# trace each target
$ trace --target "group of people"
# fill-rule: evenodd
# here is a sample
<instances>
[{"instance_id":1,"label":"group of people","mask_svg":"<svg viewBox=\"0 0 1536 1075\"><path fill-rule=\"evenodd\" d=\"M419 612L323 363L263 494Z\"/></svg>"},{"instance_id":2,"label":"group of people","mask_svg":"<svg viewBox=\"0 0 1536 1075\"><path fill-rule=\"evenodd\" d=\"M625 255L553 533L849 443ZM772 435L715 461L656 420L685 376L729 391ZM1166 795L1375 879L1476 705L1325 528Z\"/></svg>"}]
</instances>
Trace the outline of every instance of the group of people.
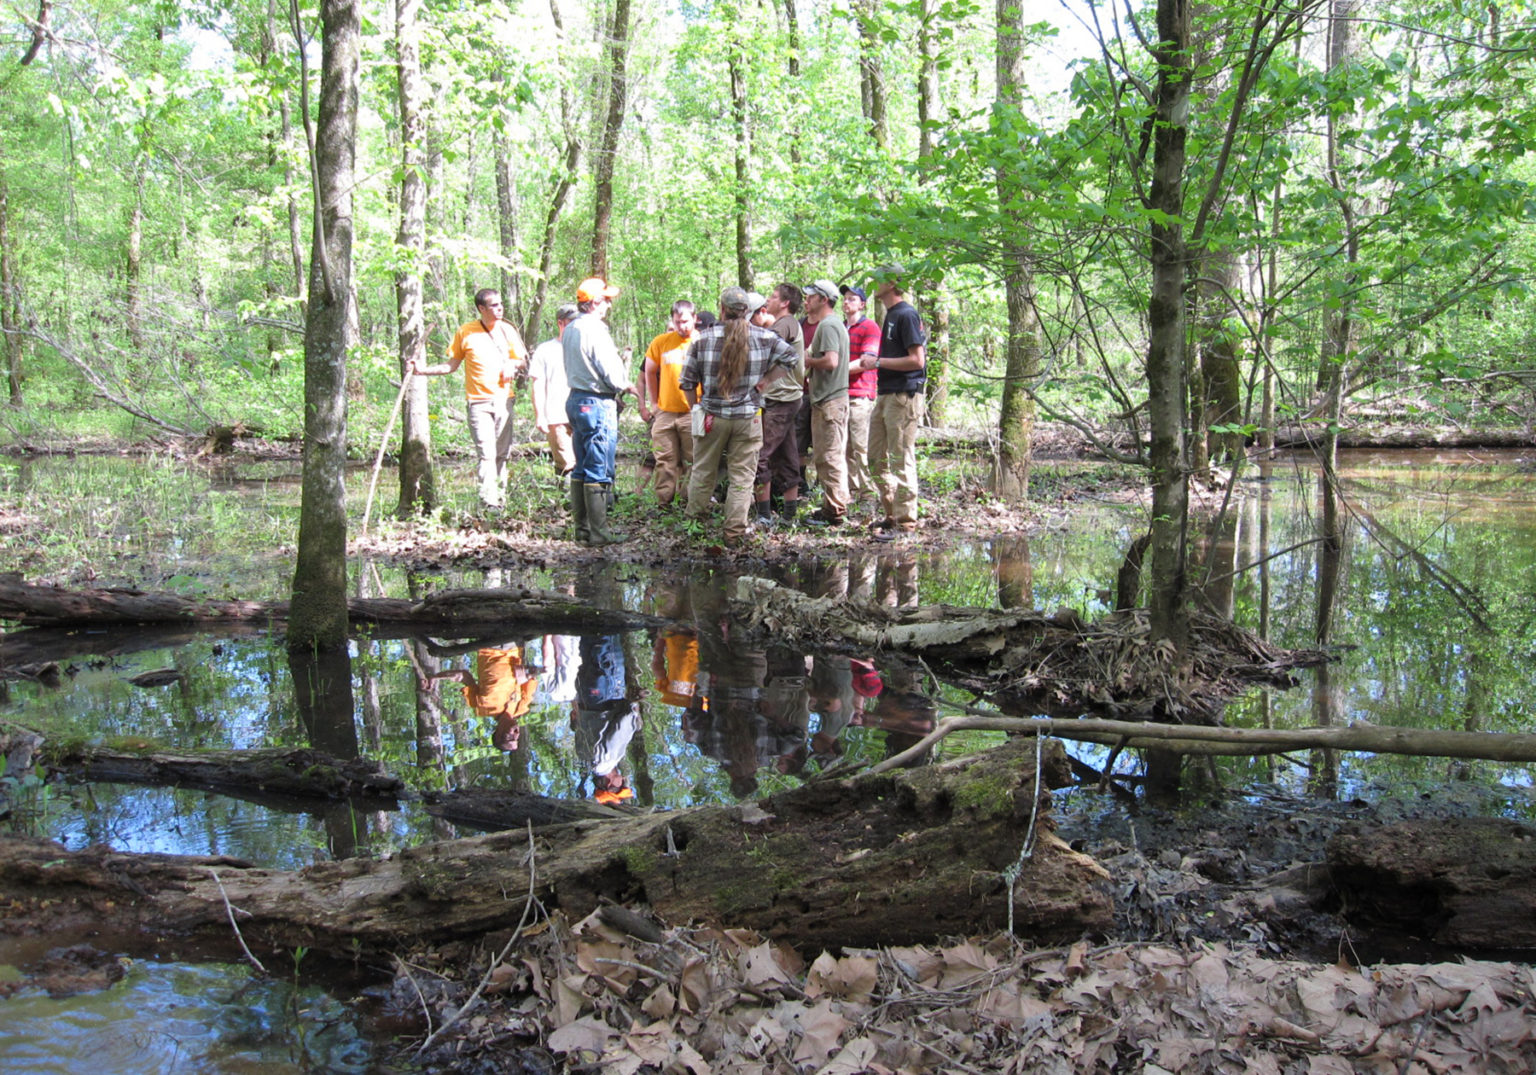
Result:
<instances>
[{"instance_id":1,"label":"group of people","mask_svg":"<svg viewBox=\"0 0 1536 1075\"><path fill-rule=\"evenodd\" d=\"M536 423L546 435L557 470L567 478L577 541L603 546L623 539L607 522L616 480L619 396L632 395L650 429L656 498L664 510L683 500L688 517L701 518L710 511L723 469L725 482L723 537L728 545L743 541L753 520L760 527L795 521L808 488L806 463L813 461L822 503L808 518L814 525L841 526L856 499L876 495L881 512L871 528L882 540L917 527L916 437L924 412L927 334L920 316L907 300L903 269L888 264L871 273L873 295L886 311L880 324L868 317L866 289L818 279L805 287L781 283L766 296L732 286L719 295L719 319L684 299L673 303L668 329L650 341L638 379L605 322L619 289L596 277L581 281L574 304L557 309L557 335L529 354L515 328L503 319L501 298L490 288L476 294L477 318L458 329L443 364L409 366L412 375L442 375L465 367L468 422L477 455L480 499L490 507L502 505L511 437L510 392L522 376L529 381Z\"/></svg>"}]
</instances>

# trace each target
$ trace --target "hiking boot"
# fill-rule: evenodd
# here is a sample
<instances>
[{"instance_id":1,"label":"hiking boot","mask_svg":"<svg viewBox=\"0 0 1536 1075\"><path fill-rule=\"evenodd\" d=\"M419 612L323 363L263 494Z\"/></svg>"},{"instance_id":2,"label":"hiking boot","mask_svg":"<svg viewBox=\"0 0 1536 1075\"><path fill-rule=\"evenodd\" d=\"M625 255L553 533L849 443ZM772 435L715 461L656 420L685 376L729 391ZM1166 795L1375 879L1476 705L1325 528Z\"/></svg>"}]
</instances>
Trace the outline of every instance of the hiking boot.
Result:
<instances>
[{"instance_id":1,"label":"hiking boot","mask_svg":"<svg viewBox=\"0 0 1536 1075\"><path fill-rule=\"evenodd\" d=\"M844 521L844 516L830 512L826 506L822 506L807 516L806 521L810 526L832 528L841 526Z\"/></svg>"},{"instance_id":2,"label":"hiking boot","mask_svg":"<svg viewBox=\"0 0 1536 1075\"><path fill-rule=\"evenodd\" d=\"M894 531L897 525L894 519L888 518L883 518L873 522L869 526L870 531L877 533Z\"/></svg>"},{"instance_id":3,"label":"hiking boot","mask_svg":"<svg viewBox=\"0 0 1536 1075\"><path fill-rule=\"evenodd\" d=\"M625 540L625 535L608 529L607 518L612 498L611 486L604 484L589 484L584 486L586 518L589 534L587 543L596 546L613 544Z\"/></svg>"},{"instance_id":4,"label":"hiking boot","mask_svg":"<svg viewBox=\"0 0 1536 1075\"><path fill-rule=\"evenodd\" d=\"M585 484L572 478L570 482L570 506L574 524L574 540L583 544L589 543L590 537L585 496Z\"/></svg>"}]
</instances>

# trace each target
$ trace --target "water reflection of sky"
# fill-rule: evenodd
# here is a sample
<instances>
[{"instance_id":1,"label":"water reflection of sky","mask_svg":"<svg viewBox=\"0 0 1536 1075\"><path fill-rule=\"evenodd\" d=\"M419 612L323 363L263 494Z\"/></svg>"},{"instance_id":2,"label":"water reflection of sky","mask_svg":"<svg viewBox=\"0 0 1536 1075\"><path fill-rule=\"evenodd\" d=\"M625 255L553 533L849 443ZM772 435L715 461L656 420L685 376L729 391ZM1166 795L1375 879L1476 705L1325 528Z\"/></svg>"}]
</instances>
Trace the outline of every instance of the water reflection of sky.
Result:
<instances>
[{"instance_id":1,"label":"water reflection of sky","mask_svg":"<svg viewBox=\"0 0 1536 1075\"><path fill-rule=\"evenodd\" d=\"M345 743L423 790L497 789L668 808L770 792L838 763L872 761L914 742L939 714L926 673L876 654L817 655L729 633L722 596L731 580L707 570L658 573L623 564L581 575L559 568L412 575L380 565L373 591L396 595L465 586L530 585L567 590L593 604L657 614L673 626L611 635L360 641L353 645ZM1232 706L1233 724L1371 723L1516 731L1530 729L1536 602L1536 482L1511 459L1447 458L1428 468L1391 456L1346 457L1341 582L1329 632L1342 660L1292 691L1256 693ZM57 689L12 682L0 716L98 740L130 735L184 748L295 747L327 736L295 701L286 653L267 639L199 637L173 648L120 646L74 660ZM1038 534L964 543L944 551L860 547L830 560L800 562L781 572L778 581L813 594L881 602L1078 608L1091 618L1110 608L1116 571L1144 516L1108 505L1048 523ZM341 805L321 814L289 813L202 792L100 786L54 790L17 810L11 824L57 835L73 847L101 840L126 849L230 854L286 866L346 853L376 853L460 831L416 806L390 813ZM1316 538L1322 514L1315 471L1278 465L1240 485L1225 516L1193 528L1191 573L1205 605L1285 645L1314 644L1322 559ZM1339 795L1359 794L1385 782L1444 781L1447 762L1347 755L1222 763L1236 779L1270 780ZM1478 778L1523 793L1531 783L1526 768L1470 763ZM163 666L183 673L170 687L133 688L129 676ZM1475 628L1465 612L1471 594L1490 629Z\"/></svg>"}]
</instances>

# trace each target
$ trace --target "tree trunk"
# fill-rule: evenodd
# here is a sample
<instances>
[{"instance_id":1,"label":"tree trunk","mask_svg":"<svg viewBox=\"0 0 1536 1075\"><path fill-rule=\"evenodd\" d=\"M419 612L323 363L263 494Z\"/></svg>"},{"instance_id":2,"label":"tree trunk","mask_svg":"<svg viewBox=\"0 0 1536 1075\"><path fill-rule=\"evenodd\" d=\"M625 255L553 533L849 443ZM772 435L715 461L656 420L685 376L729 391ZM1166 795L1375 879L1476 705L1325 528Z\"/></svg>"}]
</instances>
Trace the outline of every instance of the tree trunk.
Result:
<instances>
[{"instance_id":1,"label":"tree trunk","mask_svg":"<svg viewBox=\"0 0 1536 1075\"><path fill-rule=\"evenodd\" d=\"M343 647L347 636L347 525L345 511L346 415L346 370L352 278L352 203L360 42L360 11L357 0L321 0L323 59L317 133L312 161L316 190L308 311L305 334L305 415L300 522L288 640L291 647Z\"/></svg>"},{"instance_id":2,"label":"tree trunk","mask_svg":"<svg viewBox=\"0 0 1536 1075\"><path fill-rule=\"evenodd\" d=\"M919 136L918 147L919 158L927 158L933 151L933 134L938 124L938 61L935 25L939 18L938 0L920 0L918 41L919 59L917 82ZM1000 54L998 67L1001 71L1002 58Z\"/></svg>"},{"instance_id":3,"label":"tree trunk","mask_svg":"<svg viewBox=\"0 0 1536 1075\"><path fill-rule=\"evenodd\" d=\"M787 52L786 63L789 85L793 87L800 85L801 71L800 59L801 43L797 7L797 0L783 0L782 7L786 23L787 35ZM794 137L789 140L789 151L791 167L798 169L801 162L800 153L800 138ZM799 207L797 198L796 212Z\"/></svg>"},{"instance_id":4,"label":"tree trunk","mask_svg":"<svg viewBox=\"0 0 1536 1075\"><path fill-rule=\"evenodd\" d=\"M999 417L999 452L991 483L995 494L1009 503L1027 499L1035 408L1029 389L1039 372L1041 362L1040 329L1035 306L1034 284L1030 253L1023 240L1027 230L1020 179L1008 168L999 168L996 178L999 206L1008 225L1007 247L1003 252L1003 279L1008 315L1004 385ZM1018 0L996 0L996 62L997 96L993 120L995 132L1005 136L1021 118L1021 108L1026 85L1023 12Z\"/></svg>"},{"instance_id":5,"label":"tree trunk","mask_svg":"<svg viewBox=\"0 0 1536 1075\"><path fill-rule=\"evenodd\" d=\"M426 362L427 334L424 319L423 269L426 263L426 211L427 195L425 153L427 97L420 67L419 0L396 0L396 43L400 99L402 170L400 193L400 223L397 242L406 266L396 273L399 372L405 386L397 513L402 516L432 509L437 501L428 408L427 380L407 374L411 361Z\"/></svg>"},{"instance_id":6,"label":"tree trunk","mask_svg":"<svg viewBox=\"0 0 1536 1075\"><path fill-rule=\"evenodd\" d=\"M476 936L517 923L529 894L576 921L605 901L645 901L665 921L700 921L753 929L811 951L842 945L857 947L927 943L944 936L992 931L1007 925L1036 941L1066 940L1113 926L1106 871L1049 834L1049 787L1066 784L1068 769L1060 744L1047 742L1037 767L1034 737L1021 739L950 765L804 786L747 807L707 807L545 828L534 841L519 831L410 848L382 861L352 858L290 871L260 869L226 858L118 854L103 846L71 853L41 839L0 840L0 888L12 927L55 930L63 922L155 937L169 931L204 939L229 939L231 907L239 909L239 933L254 953L290 951L297 945L341 958L376 958L398 949L404 939L434 941ZM1030 857L1019 855L1032 830L1039 834ZM1017 861L1023 870L1011 886L1003 874Z\"/></svg>"},{"instance_id":7,"label":"tree trunk","mask_svg":"<svg viewBox=\"0 0 1536 1075\"><path fill-rule=\"evenodd\" d=\"M1203 257L1199 278L1201 316L1198 329L1199 363L1204 389L1201 399L1208 460L1212 462L1240 462L1244 453L1244 438L1240 432L1211 432L1213 427L1240 425L1243 421L1241 395L1242 379L1239 364L1239 346L1242 335L1240 311L1232 306L1241 289L1241 259L1229 251L1215 251Z\"/></svg>"},{"instance_id":8,"label":"tree trunk","mask_svg":"<svg viewBox=\"0 0 1536 1075\"><path fill-rule=\"evenodd\" d=\"M858 27L860 68L861 108L870 135L881 149L889 149L889 132L887 120L887 95L880 55L880 39L878 23L880 10L876 0L857 0L852 11Z\"/></svg>"},{"instance_id":9,"label":"tree trunk","mask_svg":"<svg viewBox=\"0 0 1536 1075\"><path fill-rule=\"evenodd\" d=\"M926 352L925 383L925 423L931 427L943 425L945 419L949 388L951 344L949 293L945 282L939 281L926 291L922 300L929 336Z\"/></svg>"},{"instance_id":10,"label":"tree trunk","mask_svg":"<svg viewBox=\"0 0 1536 1075\"><path fill-rule=\"evenodd\" d=\"M557 50L562 65L560 99L561 130L565 141L560 173L554 183L546 216L540 250L540 263L534 298L521 333L525 340L540 339L539 324L548 293L549 278L552 268L559 221L577 177L582 149L570 90L568 72L564 71L565 53L565 31L558 0L550 0L550 10L556 34Z\"/></svg>"},{"instance_id":11,"label":"tree trunk","mask_svg":"<svg viewBox=\"0 0 1536 1075\"><path fill-rule=\"evenodd\" d=\"M514 164L515 143L509 107L503 111L503 122L496 132L494 167L497 195L500 253L502 260L500 285L507 319L520 326L524 324L524 311L522 307L520 261L517 230L518 194ZM511 100L513 91L509 79L504 76L502 80L503 100ZM524 336L532 340L536 336Z\"/></svg>"},{"instance_id":12,"label":"tree trunk","mask_svg":"<svg viewBox=\"0 0 1536 1075\"><path fill-rule=\"evenodd\" d=\"M613 19L607 42L607 67L609 75L608 109L595 162L594 190L595 194L592 262L591 273L606 279L610 276L609 249L613 203L613 180L626 104L627 91L626 70L630 29L629 0L615 0Z\"/></svg>"},{"instance_id":13,"label":"tree trunk","mask_svg":"<svg viewBox=\"0 0 1536 1075\"><path fill-rule=\"evenodd\" d=\"M142 252L144 209L144 174L146 163L142 153L135 157L133 168L134 188L128 215L125 263L126 299L126 327L130 343L141 359L145 346L143 327L144 318L142 284Z\"/></svg>"},{"instance_id":14,"label":"tree trunk","mask_svg":"<svg viewBox=\"0 0 1536 1075\"><path fill-rule=\"evenodd\" d=\"M734 142L735 189L734 193L737 273L737 285L750 290L755 282L752 261L751 209L751 145L746 77L745 46L740 38L741 28L733 27L729 31L733 36L729 46L728 61Z\"/></svg>"},{"instance_id":15,"label":"tree trunk","mask_svg":"<svg viewBox=\"0 0 1536 1075\"><path fill-rule=\"evenodd\" d=\"M1153 144L1153 173L1147 207L1162 216L1149 224L1152 283L1148 317L1149 337L1147 368L1153 490L1150 557L1152 630L1155 640L1171 642L1178 651L1188 641L1189 615L1186 599L1185 529L1188 515L1188 477L1186 431L1187 393L1183 285L1185 278L1185 248L1182 229L1184 167L1191 80L1188 0L1157 0L1158 40L1152 51L1158 68Z\"/></svg>"},{"instance_id":16,"label":"tree trunk","mask_svg":"<svg viewBox=\"0 0 1536 1075\"><path fill-rule=\"evenodd\" d=\"M5 146L0 135L0 333L3 337L9 406L20 408L23 404L23 365L20 308L20 284L10 230L8 191L6 176Z\"/></svg>"},{"instance_id":17,"label":"tree trunk","mask_svg":"<svg viewBox=\"0 0 1536 1075\"><path fill-rule=\"evenodd\" d=\"M1322 454L1324 468L1331 472L1336 465L1339 427L1349 362L1355 348L1354 290L1359 277L1359 241L1351 181L1347 175L1348 163L1339 116L1330 108L1327 118L1327 159L1328 179L1340 212L1343 234L1345 275L1334 306L1325 312L1324 340L1320 357L1318 386L1323 396L1322 409L1325 421ZM1328 70L1331 78L1340 78L1340 72L1352 62L1355 47L1353 29L1358 0L1330 0Z\"/></svg>"}]
</instances>

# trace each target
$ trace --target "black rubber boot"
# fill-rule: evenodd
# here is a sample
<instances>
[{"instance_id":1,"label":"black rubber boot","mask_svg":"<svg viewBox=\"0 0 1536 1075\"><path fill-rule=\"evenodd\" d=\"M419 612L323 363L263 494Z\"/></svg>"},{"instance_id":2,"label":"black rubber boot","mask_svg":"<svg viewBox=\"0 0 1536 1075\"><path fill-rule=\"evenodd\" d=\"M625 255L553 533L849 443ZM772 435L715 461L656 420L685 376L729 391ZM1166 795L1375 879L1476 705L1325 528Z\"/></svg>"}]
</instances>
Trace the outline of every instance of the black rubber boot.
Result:
<instances>
[{"instance_id":1,"label":"black rubber boot","mask_svg":"<svg viewBox=\"0 0 1536 1075\"><path fill-rule=\"evenodd\" d=\"M589 526L584 484L572 478L570 482L570 504L575 530L575 540L583 544L588 544L590 540Z\"/></svg>"},{"instance_id":2,"label":"black rubber boot","mask_svg":"<svg viewBox=\"0 0 1536 1075\"><path fill-rule=\"evenodd\" d=\"M585 488L586 512L589 535L588 543L592 545L606 545L620 542L625 539L625 535L609 529L607 525L607 519L611 498L611 485L586 484Z\"/></svg>"}]
</instances>

